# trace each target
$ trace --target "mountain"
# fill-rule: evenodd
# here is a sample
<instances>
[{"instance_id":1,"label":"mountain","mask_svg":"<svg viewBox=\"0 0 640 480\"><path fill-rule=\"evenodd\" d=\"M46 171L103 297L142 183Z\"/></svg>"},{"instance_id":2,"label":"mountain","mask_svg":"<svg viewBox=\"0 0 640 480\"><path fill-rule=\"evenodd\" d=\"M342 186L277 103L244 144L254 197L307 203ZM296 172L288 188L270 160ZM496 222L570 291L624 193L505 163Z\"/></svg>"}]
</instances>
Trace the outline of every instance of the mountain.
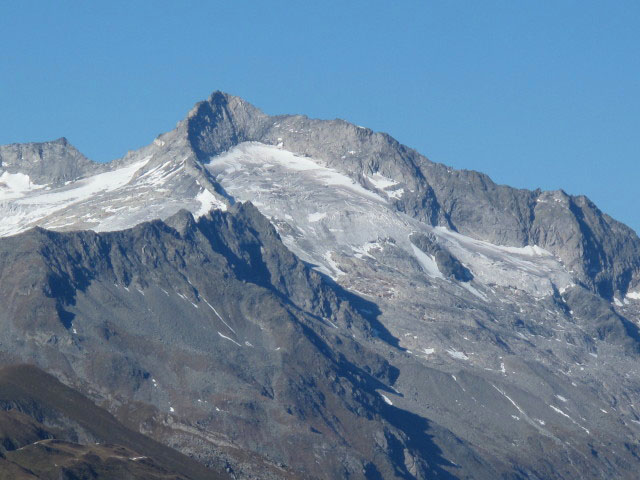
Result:
<instances>
[{"instance_id":1,"label":"mountain","mask_svg":"<svg viewBox=\"0 0 640 480\"><path fill-rule=\"evenodd\" d=\"M109 411L119 422L220 471L226 470L236 478L635 478L640 431L638 358L640 351L640 240L632 230L603 213L585 197L553 192L519 190L494 184L486 175L436 164L386 135L339 120L323 121L296 115L268 116L240 98L218 92L196 105L174 130L158 137L152 144L108 164L92 163L65 141L0 147L0 303L0 358L5 366L30 362Z\"/></svg>"}]
</instances>

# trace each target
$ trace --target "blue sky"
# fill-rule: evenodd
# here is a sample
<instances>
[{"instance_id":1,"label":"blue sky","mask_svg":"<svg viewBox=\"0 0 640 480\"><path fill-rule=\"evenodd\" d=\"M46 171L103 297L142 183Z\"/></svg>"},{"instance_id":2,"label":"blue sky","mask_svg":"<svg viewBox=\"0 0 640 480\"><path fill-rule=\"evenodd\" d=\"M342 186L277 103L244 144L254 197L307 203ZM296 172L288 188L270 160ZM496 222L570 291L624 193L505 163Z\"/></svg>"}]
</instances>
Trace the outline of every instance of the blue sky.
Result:
<instances>
[{"instance_id":1,"label":"blue sky","mask_svg":"<svg viewBox=\"0 0 640 480\"><path fill-rule=\"evenodd\" d=\"M574 194L586 194L605 211L640 232L640 1L505 0L465 1L332 1L314 2L254 1L111 1L107 2L24 0L0 4L0 144L54 139L64 135L92 160L107 161L150 142L159 133L172 129L193 104L218 89L241 96L270 114L301 113L320 118L341 118L390 134L437 162L488 173L496 182L525 188L562 189Z\"/></svg>"}]
</instances>

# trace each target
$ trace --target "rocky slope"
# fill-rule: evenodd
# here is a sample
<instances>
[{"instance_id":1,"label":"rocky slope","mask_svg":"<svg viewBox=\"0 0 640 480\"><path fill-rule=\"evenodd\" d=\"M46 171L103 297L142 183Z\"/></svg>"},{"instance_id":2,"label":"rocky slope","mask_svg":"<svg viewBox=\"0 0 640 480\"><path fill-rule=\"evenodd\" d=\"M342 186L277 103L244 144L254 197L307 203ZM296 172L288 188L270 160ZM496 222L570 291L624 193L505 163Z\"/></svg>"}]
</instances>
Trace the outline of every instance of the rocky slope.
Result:
<instances>
[{"instance_id":1,"label":"rocky slope","mask_svg":"<svg viewBox=\"0 0 640 480\"><path fill-rule=\"evenodd\" d=\"M270 469L276 477L302 471L309 478L318 470L331 477L360 476L364 470L386 477L439 470L439 450L427 438L409 438L401 417L394 414L377 391L389 391L397 373L382 357L363 347L378 325L364 319L345 293L327 284L286 249L270 223L251 205L236 204L229 213L216 212L197 221L185 210L163 222L144 223L130 230L111 233L57 233L36 229L0 242L0 282L11 287L2 292L4 332L1 339L8 362L29 359L97 399L107 402L118 416L149 434L211 466L229 464L248 475ZM253 459L247 452L255 451L261 456Z\"/></svg>"},{"instance_id":2,"label":"rocky slope","mask_svg":"<svg viewBox=\"0 0 640 480\"><path fill-rule=\"evenodd\" d=\"M31 361L104 406L124 423L217 469L228 468L236 478L635 478L640 430L639 393L640 241L633 231L599 211L588 199L559 192L524 191L496 185L481 173L455 170L434 163L386 135L340 121L320 121L301 116L268 116L239 98L217 92L197 105L173 131L159 136L152 144L107 165L91 164L65 142L1 147L0 250L1 353L3 363Z\"/></svg>"},{"instance_id":3,"label":"rocky slope","mask_svg":"<svg viewBox=\"0 0 640 480\"><path fill-rule=\"evenodd\" d=\"M0 369L0 438L0 479L53 479L72 480L80 478L104 479L109 478L172 480L224 479L229 477L224 473L216 473L206 469L193 460L175 451L125 427L105 411L77 392L63 385L53 377L32 366L18 365Z\"/></svg>"}]
</instances>

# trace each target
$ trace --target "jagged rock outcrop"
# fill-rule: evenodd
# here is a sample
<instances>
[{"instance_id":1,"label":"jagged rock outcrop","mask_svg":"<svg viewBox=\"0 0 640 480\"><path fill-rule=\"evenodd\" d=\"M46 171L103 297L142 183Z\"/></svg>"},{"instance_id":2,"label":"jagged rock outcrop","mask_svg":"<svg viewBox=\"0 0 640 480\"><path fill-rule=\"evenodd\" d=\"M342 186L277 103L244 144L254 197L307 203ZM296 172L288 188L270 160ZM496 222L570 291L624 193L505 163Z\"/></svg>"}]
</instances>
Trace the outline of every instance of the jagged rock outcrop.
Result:
<instances>
[{"instance_id":1,"label":"jagged rock outcrop","mask_svg":"<svg viewBox=\"0 0 640 480\"><path fill-rule=\"evenodd\" d=\"M83 155L63 137L54 141L37 143L15 144L0 146L0 172L17 173L28 175L32 183L40 185L60 186L89 174L103 171L105 166L91 161Z\"/></svg>"}]
</instances>

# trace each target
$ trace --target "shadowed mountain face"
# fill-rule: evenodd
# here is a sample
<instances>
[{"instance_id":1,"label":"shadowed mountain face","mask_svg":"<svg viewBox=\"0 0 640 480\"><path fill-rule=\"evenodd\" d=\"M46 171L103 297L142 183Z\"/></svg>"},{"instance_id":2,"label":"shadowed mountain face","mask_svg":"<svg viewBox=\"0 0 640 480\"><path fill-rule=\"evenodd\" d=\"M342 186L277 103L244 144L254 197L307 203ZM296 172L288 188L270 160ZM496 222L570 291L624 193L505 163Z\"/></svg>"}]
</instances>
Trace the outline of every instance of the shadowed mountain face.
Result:
<instances>
[{"instance_id":1,"label":"shadowed mountain face","mask_svg":"<svg viewBox=\"0 0 640 480\"><path fill-rule=\"evenodd\" d=\"M497 185L478 172L456 171L430 161L386 135L340 121L320 121L301 116L268 116L239 98L217 92L196 106L177 127L143 148L109 164L93 164L64 141L0 147L0 349L3 364L31 362L108 410L119 422L234 478L459 478L492 479L636 478L640 430L638 354L640 350L640 240L631 230L602 213L588 199L557 192L525 191ZM90 456L103 467L119 454L110 447L95 449L96 435L85 428L76 437L54 437L74 444L46 444L53 456ZM106 439L143 456L155 457L124 441ZM158 463L154 476L171 470L169 463ZM26 408L18 408L39 422L42 418Z\"/></svg>"},{"instance_id":2,"label":"shadowed mountain face","mask_svg":"<svg viewBox=\"0 0 640 480\"><path fill-rule=\"evenodd\" d=\"M20 365L0 369L0 404L3 409L0 413L0 479L56 479L71 480L80 478L107 479L115 478L169 480L223 479L229 477L224 473L217 473L207 469L193 460L175 451L125 427L108 413L77 392L63 385L53 377L32 366Z\"/></svg>"},{"instance_id":3,"label":"shadowed mountain face","mask_svg":"<svg viewBox=\"0 0 640 480\"><path fill-rule=\"evenodd\" d=\"M212 466L231 463L234 469L248 473L265 470L276 477L303 471L305 476L360 477L365 470L383 477L425 475L449 464L428 437L429 423L387 405L377 391L388 391L398 372L358 340L374 341L373 332L384 338L384 327L365 319L342 291L327 284L286 249L268 221L253 206L237 204L229 213L214 212L196 222L188 212L181 212L166 221L143 224L127 231L99 234L89 232L63 233L35 230L0 241L2 281L5 286L11 280L12 289L2 293L5 355L10 359L34 359L38 365L109 404L123 420Z\"/></svg>"}]
</instances>

